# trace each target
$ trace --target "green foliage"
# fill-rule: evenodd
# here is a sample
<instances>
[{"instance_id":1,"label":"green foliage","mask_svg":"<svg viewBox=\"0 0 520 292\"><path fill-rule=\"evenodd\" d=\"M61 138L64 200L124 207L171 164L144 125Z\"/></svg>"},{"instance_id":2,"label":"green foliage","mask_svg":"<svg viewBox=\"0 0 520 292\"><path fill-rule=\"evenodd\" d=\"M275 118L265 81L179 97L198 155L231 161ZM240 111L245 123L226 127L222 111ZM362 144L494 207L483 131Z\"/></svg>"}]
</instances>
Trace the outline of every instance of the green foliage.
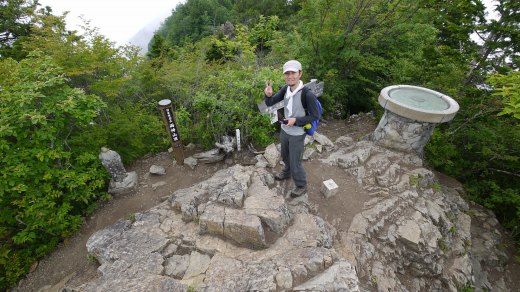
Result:
<instances>
[{"instance_id":1,"label":"green foliage","mask_svg":"<svg viewBox=\"0 0 520 292\"><path fill-rule=\"evenodd\" d=\"M480 39L480 43L472 61L473 66L466 76L465 84L480 84L484 82L489 75L496 73L504 74L512 70L517 72L520 67L520 43L518 40L520 37L520 31L519 27L520 19L520 5L518 1L514 0L498 0L493 2L494 12L495 17L480 25L476 31Z\"/></svg>"},{"instance_id":2,"label":"green foliage","mask_svg":"<svg viewBox=\"0 0 520 292\"><path fill-rule=\"evenodd\" d=\"M0 0L0 58L12 57L13 58L20 58L19 50L17 41L18 41L30 35L33 22L32 17L37 5L37 1L31 0Z\"/></svg>"},{"instance_id":3,"label":"green foliage","mask_svg":"<svg viewBox=\"0 0 520 292\"><path fill-rule=\"evenodd\" d=\"M89 205L103 194L100 190L105 186L105 174L101 171L96 152L76 152L69 143L79 130L90 127L93 120L105 105L99 98L93 95L87 95L81 90L71 88L65 84L65 78L61 69L55 65L49 57L37 52L19 63L10 59L0 61L0 148L2 152L0 159L0 220L3 261L2 269L6 274L0 274L0 286L5 287L13 282L25 270L35 257L41 256L56 244L59 239L73 234L82 223L81 214Z\"/></svg>"},{"instance_id":4,"label":"green foliage","mask_svg":"<svg viewBox=\"0 0 520 292\"><path fill-rule=\"evenodd\" d=\"M520 232L518 228L520 221L520 177L518 173L520 166L519 156L520 150L520 133L517 119L504 115L497 117L502 107L502 96L482 91L476 91L470 90L460 100L461 109L454 120L436 130L426 148L427 160L438 170L456 178L464 184L468 197L492 210L503 225L511 231L516 240L520 242Z\"/></svg>"},{"instance_id":5,"label":"green foliage","mask_svg":"<svg viewBox=\"0 0 520 292\"><path fill-rule=\"evenodd\" d=\"M64 17L58 17L50 15L38 15L37 20L40 25L24 43L24 49L29 52L36 49L41 50L47 55L52 57L63 70L67 77L66 82L71 87L81 88L87 93L94 94L102 98L109 106L101 111L98 119L98 123L86 129L71 140L75 147L91 151L106 146L120 153L124 162L129 163L147 153L156 152L166 147L165 133L161 126L160 116L156 108L154 97L161 99L167 97L150 77L155 73L150 64L143 64L143 58L139 56L135 47L114 48L112 43L89 26L88 21L83 27L86 32L84 36L79 36L74 32L66 31ZM83 141L92 141L87 146ZM150 98L145 97L149 94Z\"/></svg>"},{"instance_id":6,"label":"green foliage","mask_svg":"<svg viewBox=\"0 0 520 292\"><path fill-rule=\"evenodd\" d=\"M253 44L258 44L256 49L257 53L261 54L272 46L272 40L280 39L281 33L279 30L280 19L277 15L266 17L260 14L259 19L252 29L250 35L250 42Z\"/></svg>"},{"instance_id":7,"label":"green foliage","mask_svg":"<svg viewBox=\"0 0 520 292\"><path fill-rule=\"evenodd\" d=\"M477 28L481 24L485 22L484 16L485 8L481 1L461 0L421 0L422 6L428 8L434 24L435 28L439 31L438 36L439 43L449 47L458 51L466 49L473 45L470 36ZM444 13L439 13L440 10Z\"/></svg>"},{"instance_id":8,"label":"green foliage","mask_svg":"<svg viewBox=\"0 0 520 292\"><path fill-rule=\"evenodd\" d=\"M410 84L428 87L456 98L461 108L455 119L436 128L426 148L428 162L437 169L460 180L466 186L468 197L493 210L502 223L520 240L519 164L518 97L518 1L498 0L500 19L484 25L481 1L458 0L454 1L341 1L337 0L295 1L271 0L267 1L189 0L177 6L153 38L147 58L140 57L135 47L116 47L86 22L83 36L67 30L64 16L53 16L48 8L32 15L32 1L0 1L0 12L16 12L0 19L0 36L17 30L16 41L2 44L0 70L0 175L0 289L15 283L35 260L54 247L62 238L74 232L81 223L80 215L94 211L97 198L108 198L101 190L108 177L97 158L100 147L105 146L119 152L127 164L145 154L165 149L169 143L156 105L160 99L172 99L182 143L195 142L209 149L225 134L233 134L236 128L241 129L243 142L264 146L272 142L276 128L256 107L263 97L264 80L274 80L274 88L280 88L284 84L280 68L287 59L297 59L302 62L304 83L313 77L325 81L325 93L320 97L325 112L335 117L344 117L360 111L374 110L375 100L381 88L393 84ZM500 73L488 79L495 91L488 93L463 86L486 79L488 71ZM487 39L480 48L468 36L476 28ZM224 32L222 26L227 21L233 22L234 30ZM9 54L20 60L30 55L29 59L18 62L5 58ZM445 251L449 248L442 239L438 246ZM418 178L410 177L411 184L418 184Z\"/></svg>"},{"instance_id":9,"label":"green foliage","mask_svg":"<svg viewBox=\"0 0 520 292\"><path fill-rule=\"evenodd\" d=\"M149 44L148 48L147 57L150 59L156 59L161 57L165 55L167 49L164 43L164 37L158 34L154 34L153 38L152 39Z\"/></svg>"},{"instance_id":10,"label":"green foliage","mask_svg":"<svg viewBox=\"0 0 520 292\"><path fill-rule=\"evenodd\" d=\"M469 283L467 283L463 286L458 288L457 291L460 292L471 292L475 291L475 288Z\"/></svg>"},{"instance_id":11,"label":"green foliage","mask_svg":"<svg viewBox=\"0 0 520 292\"><path fill-rule=\"evenodd\" d=\"M276 49L277 54L287 52L300 57L311 76L324 80L328 87L327 93L335 98L335 108L341 107L344 115L361 111L370 111L374 104L373 100L382 88L391 84L414 84L438 88L446 86L446 82L460 83L464 76L464 71L460 69L462 60L445 53L442 48L437 46L436 30L430 19L430 11L415 1L400 1L396 2L382 1L360 3L360 7L356 7L355 1L341 1L322 0L304 2L298 15L293 17L293 23L300 23L295 28L296 33L279 40Z\"/></svg>"},{"instance_id":12,"label":"green foliage","mask_svg":"<svg viewBox=\"0 0 520 292\"><path fill-rule=\"evenodd\" d=\"M259 145L265 145L272 141L272 135L275 129L269 122L258 110L257 105L263 98L263 81L275 77L281 81L281 74L275 74L268 68L258 68L255 53L256 44L250 42L251 38L249 28L238 25L234 39L223 36L217 36L206 38L196 44L188 45L176 51L175 55L170 59L165 59L158 71L159 78L155 87L164 88L172 95L175 108L178 127L179 127L182 141L198 143L207 148L211 148L224 134L234 134L235 128L240 128L242 132L242 138L244 142L253 142Z\"/></svg>"},{"instance_id":13,"label":"green foliage","mask_svg":"<svg viewBox=\"0 0 520 292\"><path fill-rule=\"evenodd\" d=\"M515 119L520 119L520 71L512 71L506 75L498 74L492 75L488 80L489 83L494 89L493 95L498 97L502 99L505 106L503 110L498 115L512 115Z\"/></svg>"},{"instance_id":14,"label":"green foliage","mask_svg":"<svg viewBox=\"0 0 520 292\"><path fill-rule=\"evenodd\" d=\"M73 31L67 31L64 16L59 17L51 15L39 14L36 18L37 23L31 35L23 43L23 50L28 53L38 49L50 57L62 68L67 78L67 84L72 87L82 89L89 94L95 94L108 103L118 103L126 101L127 97L122 95L122 90L131 79L133 74L137 74L142 57L139 57L137 48L131 47L114 48L113 43L100 34L97 29L91 27L87 21L83 26L86 34L81 36Z\"/></svg>"},{"instance_id":15,"label":"green foliage","mask_svg":"<svg viewBox=\"0 0 520 292\"><path fill-rule=\"evenodd\" d=\"M449 251L449 247L445 239L443 238L441 238L437 240L437 244L440 250L445 254Z\"/></svg>"},{"instance_id":16,"label":"green foliage","mask_svg":"<svg viewBox=\"0 0 520 292\"><path fill-rule=\"evenodd\" d=\"M272 0L258 1L254 0L243 0L239 1L234 1L233 9L234 13L238 19L235 21L242 23L250 22L253 18L256 20L259 15L270 16L276 16L280 18L286 18L296 12L301 1Z\"/></svg>"},{"instance_id":17,"label":"green foliage","mask_svg":"<svg viewBox=\"0 0 520 292\"><path fill-rule=\"evenodd\" d=\"M132 104L121 108L114 106L107 110L107 114L111 120L107 123L95 125L84 130L70 141L70 145L79 149L87 148L86 150L100 149L105 146L116 151L121 155L123 163L128 164L149 153L156 153L167 148L169 143L165 132L163 123L160 119L160 115L157 110L152 113L139 104ZM87 146L83 141L91 141Z\"/></svg>"},{"instance_id":18,"label":"green foliage","mask_svg":"<svg viewBox=\"0 0 520 292\"><path fill-rule=\"evenodd\" d=\"M98 259L93 255L89 254L87 255L87 259L90 263L99 264L99 263Z\"/></svg>"},{"instance_id":19,"label":"green foliage","mask_svg":"<svg viewBox=\"0 0 520 292\"><path fill-rule=\"evenodd\" d=\"M136 218L136 214L134 213L128 213L125 217L125 219L131 221L131 222L135 222Z\"/></svg>"},{"instance_id":20,"label":"green foliage","mask_svg":"<svg viewBox=\"0 0 520 292\"><path fill-rule=\"evenodd\" d=\"M242 130L242 140L247 141L252 141L263 146L272 141L271 137L273 131L267 118L261 115L257 108L257 99L253 98L262 90L249 87L250 81L253 77L253 72L241 71L225 67L220 70L214 71L213 75L208 75L202 86L205 90L200 90L191 97L191 107L193 111L188 114L181 112L179 121L191 120L190 124L178 123L182 133L186 131L184 127L190 127L190 132L186 137L190 141L199 143L207 148L211 148L215 141L219 141L221 136L225 134L233 134L236 127Z\"/></svg>"},{"instance_id":21,"label":"green foliage","mask_svg":"<svg viewBox=\"0 0 520 292\"><path fill-rule=\"evenodd\" d=\"M254 57L253 52L254 48L248 40L249 34L247 27L239 25L235 31L236 35L232 38L221 34L211 37L211 47L206 53L206 58L210 61L215 61L219 63L223 63L234 60L252 60Z\"/></svg>"},{"instance_id":22,"label":"green foliage","mask_svg":"<svg viewBox=\"0 0 520 292\"><path fill-rule=\"evenodd\" d=\"M172 14L164 22L157 33L163 37L169 46L174 46L183 45L190 42L194 42L212 34L218 26L224 23L228 20L232 20L231 1L225 0L191 0L177 5Z\"/></svg>"}]
</instances>

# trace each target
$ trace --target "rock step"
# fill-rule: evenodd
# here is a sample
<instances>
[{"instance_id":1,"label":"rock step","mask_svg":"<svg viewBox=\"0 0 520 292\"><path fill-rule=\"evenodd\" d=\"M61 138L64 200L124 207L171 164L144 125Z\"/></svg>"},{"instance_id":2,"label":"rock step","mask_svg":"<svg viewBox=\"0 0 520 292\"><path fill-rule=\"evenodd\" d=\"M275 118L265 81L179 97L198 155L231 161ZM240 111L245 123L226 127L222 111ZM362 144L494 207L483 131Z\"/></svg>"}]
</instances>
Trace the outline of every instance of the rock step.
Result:
<instances>
[{"instance_id":1,"label":"rock step","mask_svg":"<svg viewBox=\"0 0 520 292\"><path fill-rule=\"evenodd\" d=\"M261 248L266 246L264 231L259 217L254 215L247 214L244 210L235 209L218 204L211 203L206 206L203 214L199 218L199 226L202 234L207 233L214 235L221 236L226 239L230 239L241 245L249 245L255 248Z\"/></svg>"}]
</instances>

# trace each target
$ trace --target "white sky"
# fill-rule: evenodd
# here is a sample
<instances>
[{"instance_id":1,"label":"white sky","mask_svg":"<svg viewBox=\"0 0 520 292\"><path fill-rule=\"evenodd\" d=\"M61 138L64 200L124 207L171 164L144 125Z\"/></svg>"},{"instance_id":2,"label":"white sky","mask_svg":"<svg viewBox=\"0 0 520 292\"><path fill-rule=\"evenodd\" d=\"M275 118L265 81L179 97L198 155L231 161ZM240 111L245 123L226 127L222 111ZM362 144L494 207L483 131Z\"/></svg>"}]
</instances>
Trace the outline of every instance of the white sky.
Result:
<instances>
[{"instance_id":1,"label":"white sky","mask_svg":"<svg viewBox=\"0 0 520 292\"><path fill-rule=\"evenodd\" d=\"M154 0L140 1L118 0L38 0L42 7L51 6L54 15L61 15L66 11L70 11L66 19L68 29L81 31L78 26L82 24L81 16L85 19L90 21L90 26L99 28L100 33L118 45L124 45L137 33L142 29L152 23L158 23L166 18L181 0Z\"/></svg>"},{"instance_id":2,"label":"white sky","mask_svg":"<svg viewBox=\"0 0 520 292\"><path fill-rule=\"evenodd\" d=\"M66 21L68 29L81 31L78 26L82 24L81 16L90 21L91 26L99 28L101 34L117 44L118 45L126 45L130 39L142 29L151 25L157 25L171 14L172 9L183 0L154 0L140 1L118 0L38 0L42 6L50 6L53 10L53 14L60 15L65 11L69 11ZM482 0L489 10L493 0Z\"/></svg>"}]
</instances>

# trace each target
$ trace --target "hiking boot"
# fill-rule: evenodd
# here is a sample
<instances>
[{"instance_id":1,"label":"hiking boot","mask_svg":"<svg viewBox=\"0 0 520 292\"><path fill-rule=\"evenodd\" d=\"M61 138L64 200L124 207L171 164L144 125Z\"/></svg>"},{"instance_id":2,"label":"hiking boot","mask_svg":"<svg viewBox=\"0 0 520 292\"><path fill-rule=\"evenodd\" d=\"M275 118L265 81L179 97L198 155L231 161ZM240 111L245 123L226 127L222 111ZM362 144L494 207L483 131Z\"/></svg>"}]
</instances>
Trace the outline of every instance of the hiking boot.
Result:
<instances>
[{"instance_id":1,"label":"hiking boot","mask_svg":"<svg viewBox=\"0 0 520 292\"><path fill-rule=\"evenodd\" d=\"M285 172L281 172L274 175L275 180L285 180L290 178L290 174Z\"/></svg>"},{"instance_id":2,"label":"hiking boot","mask_svg":"<svg viewBox=\"0 0 520 292\"><path fill-rule=\"evenodd\" d=\"M292 190L290 195L292 198L296 198L301 196L305 194L307 191L307 187L305 186L302 187L300 186Z\"/></svg>"}]
</instances>

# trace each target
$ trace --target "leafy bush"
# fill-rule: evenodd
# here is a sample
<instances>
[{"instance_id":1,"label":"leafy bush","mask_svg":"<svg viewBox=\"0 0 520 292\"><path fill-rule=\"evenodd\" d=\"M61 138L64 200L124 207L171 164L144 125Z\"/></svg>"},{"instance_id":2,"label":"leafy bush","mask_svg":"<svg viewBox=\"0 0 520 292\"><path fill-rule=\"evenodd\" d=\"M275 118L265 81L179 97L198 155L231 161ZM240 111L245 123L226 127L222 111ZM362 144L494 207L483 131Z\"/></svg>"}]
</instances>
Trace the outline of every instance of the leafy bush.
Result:
<instances>
[{"instance_id":1,"label":"leafy bush","mask_svg":"<svg viewBox=\"0 0 520 292\"><path fill-rule=\"evenodd\" d=\"M100 165L96 152L92 151L77 152L69 143L79 130L91 127L94 118L105 105L97 96L84 94L81 90L71 88L66 85L62 70L55 65L50 58L38 53L34 53L19 63L9 59L0 61L0 148L2 152L0 159L0 238L0 287L6 287L17 280L19 276L27 270L32 261L54 247L60 239L75 233L82 222L81 215L87 207L105 194L100 190L105 186L106 174Z\"/></svg>"},{"instance_id":2,"label":"leafy bush","mask_svg":"<svg viewBox=\"0 0 520 292\"><path fill-rule=\"evenodd\" d=\"M155 153L164 150L168 147L169 143L160 114L157 109L152 113L146 108L139 104L133 104L127 103L121 107L113 106L106 110L107 121L92 126L86 129L71 139L70 145L77 149L85 149L86 151L99 150L103 147L107 147L119 153L124 164L129 164L141 157L149 153ZM85 145L85 141L91 142Z\"/></svg>"},{"instance_id":3,"label":"leafy bush","mask_svg":"<svg viewBox=\"0 0 520 292\"><path fill-rule=\"evenodd\" d=\"M426 155L430 164L440 171L456 178L464 184L466 192L468 198L492 210L503 226L511 231L516 240L520 244L520 194L520 179L517 172L520 167L520 162L518 156L520 152L520 131L518 131L518 120L508 115L497 116L501 110L502 105L500 96L483 91L467 90L464 96L459 99L461 109L453 121L436 129L426 147Z\"/></svg>"}]
</instances>

